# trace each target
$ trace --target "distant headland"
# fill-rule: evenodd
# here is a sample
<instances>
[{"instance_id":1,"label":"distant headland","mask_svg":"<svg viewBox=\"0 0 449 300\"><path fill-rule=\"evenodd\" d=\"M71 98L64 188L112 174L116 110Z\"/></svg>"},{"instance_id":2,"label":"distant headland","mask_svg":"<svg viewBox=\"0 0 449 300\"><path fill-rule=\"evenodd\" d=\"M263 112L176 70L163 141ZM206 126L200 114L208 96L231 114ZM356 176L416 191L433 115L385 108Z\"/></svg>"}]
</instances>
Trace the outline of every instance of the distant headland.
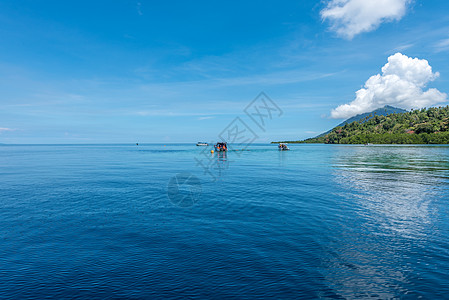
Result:
<instances>
[{"instance_id":1,"label":"distant headland","mask_svg":"<svg viewBox=\"0 0 449 300\"><path fill-rule=\"evenodd\" d=\"M313 143L336 144L443 144L449 144L449 106L426 108L415 110L407 111L389 106L385 106L372 112L358 115L347 120L329 131L312 138L296 141L281 141L285 143Z\"/></svg>"}]
</instances>

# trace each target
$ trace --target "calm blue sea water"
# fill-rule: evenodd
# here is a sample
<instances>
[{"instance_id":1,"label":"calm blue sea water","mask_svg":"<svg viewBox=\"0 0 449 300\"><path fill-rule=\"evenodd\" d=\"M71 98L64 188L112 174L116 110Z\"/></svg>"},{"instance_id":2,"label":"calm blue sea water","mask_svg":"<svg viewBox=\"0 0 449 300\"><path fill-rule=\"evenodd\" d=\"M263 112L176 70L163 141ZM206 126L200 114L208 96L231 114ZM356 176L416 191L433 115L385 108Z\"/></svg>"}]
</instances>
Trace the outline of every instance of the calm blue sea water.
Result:
<instances>
[{"instance_id":1,"label":"calm blue sea water","mask_svg":"<svg viewBox=\"0 0 449 300\"><path fill-rule=\"evenodd\" d=\"M279 152L273 145L253 145L246 151L232 151L224 155L209 153L209 149L186 145L1 145L0 153L0 298L48 297L65 298L253 298L270 297L279 299L318 298L449 298L449 148L441 146L362 146L290 145L291 151Z\"/></svg>"}]
</instances>

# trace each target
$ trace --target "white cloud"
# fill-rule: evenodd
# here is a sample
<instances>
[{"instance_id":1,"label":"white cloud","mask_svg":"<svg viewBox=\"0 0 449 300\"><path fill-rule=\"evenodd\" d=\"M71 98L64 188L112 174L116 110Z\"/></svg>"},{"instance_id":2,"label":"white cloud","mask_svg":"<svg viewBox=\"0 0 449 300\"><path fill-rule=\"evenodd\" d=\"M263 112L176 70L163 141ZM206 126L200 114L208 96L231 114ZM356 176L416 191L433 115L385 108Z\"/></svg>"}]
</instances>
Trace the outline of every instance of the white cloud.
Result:
<instances>
[{"instance_id":1,"label":"white cloud","mask_svg":"<svg viewBox=\"0 0 449 300\"><path fill-rule=\"evenodd\" d=\"M393 52L400 52L411 48L414 47L414 44L404 44L406 45L401 45L393 49L395 50L393 51L386 52L389 54Z\"/></svg>"},{"instance_id":2,"label":"white cloud","mask_svg":"<svg viewBox=\"0 0 449 300\"><path fill-rule=\"evenodd\" d=\"M336 31L338 35L346 38L351 39L356 35L363 32L368 32L376 29L382 23L401 19L405 14L407 5L411 0L330 0L326 8L321 11L321 16L323 20L330 20L332 30Z\"/></svg>"},{"instance_id":3,"label":"white cloud","mask_svg":"<svg viewBox=\"0 0 449 300\"><path fill-rule=\"evenodd\" d=\"M388 105L405 109L419 108L431 106L447 100L447 95L433 88L423 91L427 84L435 79L439 76L439 72L434 73L427 60L409 57L400 53L396 53L388 58L388 63L383 66L382 73L370 77L366 82L364 87L356 92L356 99L350 103L339 106L331 112L331 118L347 118L359 114L372 111L383 106Z\"/></svg>"},{"instance_id":4,"label":"white cloud","mask_svg":"<svg viewBox=\"0 0 449 300\"><path fill-rule=\"evenodd\" d=\"M435 46L436 52L440 52L444 51L449 50L449 39L442 39L444 40L440 40Z\"/></svg>"},{"instance_id":5,"label":"white cloud","mask_svg":"<svg viewBox=\"0 0 449 300\"><path fill-rule=\"evenodd\" d=\"M198 120L206 120L216 118L213 116L206 116L202 117L198 117Z\"/></svg>"},{"instance_id":6,"label":"white cloud","mask_svg":"<svg viewBox=\"0 0 449 300\"><path fill-rule=\"evenodd\" d=\"M141 2L137 2L136 6L137 8L137 13L141 16L143 15L142 11L141 7L142 9L142 5Z\"/></svg>"},{"instance_id":7,"label":"white cloud","mask_svg":"<svg viewBox=\"0 0 449 300\"><path fill-rule=\"evenodd\" d=\"M0 134L7 131L14 131L14 129L8 128L0 128Z\"/></svg>"},{"instance_id":8,"label":"white cloud","mask_svg":"<svg viewBox=\"0 0 449 300\"><path fill-rule=\"evenodd\" d=\"M307 134L318 134L322 132L316 131L303 131Z\"/></svg>"}]
</instances>

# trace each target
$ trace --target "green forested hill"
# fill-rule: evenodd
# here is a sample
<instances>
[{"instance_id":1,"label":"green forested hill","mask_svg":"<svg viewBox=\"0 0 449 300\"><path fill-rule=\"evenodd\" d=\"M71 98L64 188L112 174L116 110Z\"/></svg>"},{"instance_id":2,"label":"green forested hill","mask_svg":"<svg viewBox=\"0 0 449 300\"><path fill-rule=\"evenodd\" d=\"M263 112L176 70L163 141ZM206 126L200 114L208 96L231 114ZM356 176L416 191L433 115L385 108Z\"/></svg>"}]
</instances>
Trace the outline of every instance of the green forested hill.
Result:
<instances>
[{"instance_id":1,"label":"green forested hill","mask_svg":"<svg viewBox=\"0 0 449 300\"><path fill-rule=\"evenodd\" d=\"M333 128L328 134L298 142L302 143L317 143L340 144L363 144L367 143L380 144L449 144L449 106L444 107L415 110L409 112L389 114L388 116L370 115L364 119Z\"/></svg>"},{"instance_id":2,"label":"green forested hill","mask_svg":"<svg viewBox=\"0 0 449 300\"><path fill-rule=\"evenodd\" d=\"M386 105L386 106L383 107L367 113L363 113L352 117L346 120L337 126L341 126L342 127L346 124L351 123L355 121L366 120L370 118L374 115L387 115L395 113L404 113L408 111L403 109L402 109ZM328 131L317 136L318 137L324 136L332 131L332 129Z\"/></svg>"}]
</instances>

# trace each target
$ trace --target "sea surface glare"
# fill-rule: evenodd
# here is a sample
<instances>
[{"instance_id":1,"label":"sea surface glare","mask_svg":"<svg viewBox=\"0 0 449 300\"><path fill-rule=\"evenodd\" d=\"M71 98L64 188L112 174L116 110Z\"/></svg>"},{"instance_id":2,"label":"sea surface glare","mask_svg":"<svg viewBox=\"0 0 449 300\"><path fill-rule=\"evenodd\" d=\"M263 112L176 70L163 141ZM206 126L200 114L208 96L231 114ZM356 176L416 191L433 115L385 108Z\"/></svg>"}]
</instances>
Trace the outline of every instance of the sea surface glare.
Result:
<instances>
[{"instance_id":1,"label":"sea surface glare","mask_svg":"<svg viewBox=\"0 0 449 300\"><path fill-rule=\"evenodd\" d=\"M206 148L183 144L169 145L142 144L138 145L0 145L0 298L86 298L229 298L233 299L368 298L441 299L449 297L449 146L387 146L289 145L292 151L278 151L276 145L252 145L245 151L230 151L226 154L212 153Z\"/></svg>"}]
</instances>

